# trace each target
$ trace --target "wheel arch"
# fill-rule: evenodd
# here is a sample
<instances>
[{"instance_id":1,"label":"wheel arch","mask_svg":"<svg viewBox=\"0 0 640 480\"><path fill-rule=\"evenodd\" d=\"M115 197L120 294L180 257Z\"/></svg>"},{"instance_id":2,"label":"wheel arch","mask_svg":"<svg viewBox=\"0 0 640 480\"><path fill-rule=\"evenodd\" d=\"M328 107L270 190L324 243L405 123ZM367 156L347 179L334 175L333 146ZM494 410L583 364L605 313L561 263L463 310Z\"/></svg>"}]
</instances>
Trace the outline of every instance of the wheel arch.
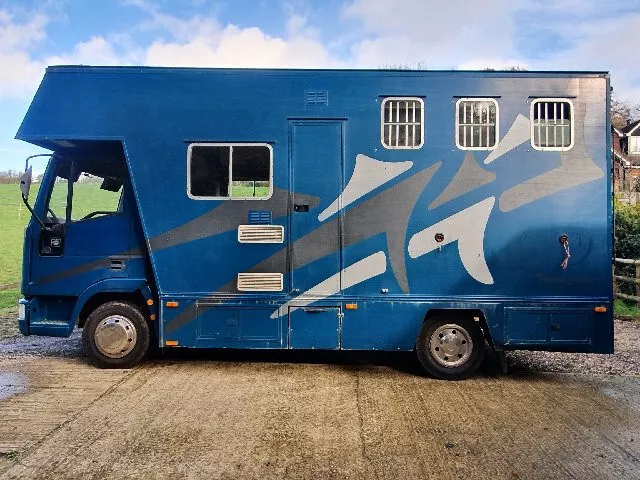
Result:
<instances>
[{"instance_id":1,"label":"wheel arch","mask_svg":"<svg viewBox=\"0 0 640 480\"><path fill-rule=\"evenodd\" d=\"M485 339L490 344L491 348L495 348L494 345L488 324L486 312L479 308L432 308L427 311L423 320L423 324L428 322L433 319L438 318L451 318L453 319L462 316L473 319L479 326Z\"/></svg>"},{"instance_id":2,"label":"wheel arch","mask_svg":"<svg viewBox=\"0 0 640 480\"><path fill-rule=\"evenodd\" d=\"M145 279L106 279L95 283L83 291L76 302L72 316L77 326L82 328L91 312L100 305L110 301L118 300L131 302L140 308L147 319L154 313L153 309L147 304L147 300L153 298L151 291Z\"/></svg>"}]
</instances>

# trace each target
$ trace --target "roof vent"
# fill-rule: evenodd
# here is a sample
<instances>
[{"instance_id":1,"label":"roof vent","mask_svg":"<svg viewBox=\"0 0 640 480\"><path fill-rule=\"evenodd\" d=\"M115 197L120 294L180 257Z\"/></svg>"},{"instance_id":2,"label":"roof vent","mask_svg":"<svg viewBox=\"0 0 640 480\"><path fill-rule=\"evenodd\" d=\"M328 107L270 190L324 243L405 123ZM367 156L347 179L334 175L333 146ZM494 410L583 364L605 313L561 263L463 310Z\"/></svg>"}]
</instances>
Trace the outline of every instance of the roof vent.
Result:
<instances>
[{"instance_id":1,"label":"roof vent","mask_svg":"<svg viewBox=\"0 0 640 480\"><path fill-rule=\"evenodd\" d=\"M324 106L328 105L328 91L324 90L309 90L305 92L306 105L313 106Z\"/></svg>"}]
</instances>

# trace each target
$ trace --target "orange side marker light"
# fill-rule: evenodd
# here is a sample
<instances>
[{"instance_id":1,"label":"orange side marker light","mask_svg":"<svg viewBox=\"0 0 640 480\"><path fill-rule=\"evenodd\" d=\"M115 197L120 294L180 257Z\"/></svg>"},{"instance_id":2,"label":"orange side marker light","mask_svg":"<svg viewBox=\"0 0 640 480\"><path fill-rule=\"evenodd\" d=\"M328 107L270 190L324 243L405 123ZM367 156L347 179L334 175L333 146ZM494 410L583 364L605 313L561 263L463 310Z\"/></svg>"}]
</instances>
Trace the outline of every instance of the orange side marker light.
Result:
<instances>
[{"instance_id":1,"label":"orange side marker light","mask_svg":"<svg viewBox=\"0 0 640 480\"><path fill-rule=\"evenodd\" d=\"M179 303L176 301L167 301L165 305L169 308L174 308L178 307Z\"/></svg>"},{"instance_id":2,"label":"orange side marker light","mask_svg":"<svg viewBox=\"0 0 640 480\"><path fill-rule=\"evenodd\" d=\"M598 306L594 308L594 311L598 313L603 313L607 312L607 307L605 306Z\"/></svg>"},{"instance_id":3,"label":"orange side marker light","mask_svg":"<svg viewBox=\"0 0 640 480\"><path fill-rule=\"evenodd\" d=\"M147 305L152 306L154 304L154 300L150 298L150 299L147 300Z\"/></svg>"},{"instance_id":4,"label":"orange side marker light","mask_svg":"<svg viewBox=\"0 0 640 480\"><path fill-rule=\"evenodd\" d=\"M176 340L167 340L166 342L165 340L165 345L168 346L178 346L179 344L180 343Z\"/></svg>"},{"instance_id":5,"label":"orange side marker light","mask_svg":"<svg viewBox=\"0 0 640 480\"><path fill-rule=\"evenodd\" d=\"M345 304L345 309L350 310L355 310L358 308L358 304L356 303L349 303Z\"/></svg>"},{"instance_id":6,"label":"orange side marker light","mask_svg":"<svg viewBox=\"0 0 640 480\"><path fill-rule=\"evenodd\" d=\"M154 321L155 319L156 321L156 316L155 314L151 314L150 316L150 320Z\"/></svg>"}]
</instances>

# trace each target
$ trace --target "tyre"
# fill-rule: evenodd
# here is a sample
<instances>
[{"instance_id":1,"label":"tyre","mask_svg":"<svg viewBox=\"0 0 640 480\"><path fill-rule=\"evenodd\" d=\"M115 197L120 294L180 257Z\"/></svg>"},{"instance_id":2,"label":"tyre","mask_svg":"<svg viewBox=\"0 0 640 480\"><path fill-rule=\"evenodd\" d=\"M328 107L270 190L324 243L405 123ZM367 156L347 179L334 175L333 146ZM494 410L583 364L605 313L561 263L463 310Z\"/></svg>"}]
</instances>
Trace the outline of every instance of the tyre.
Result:
<instances>
[{"instance_id":1,"label":"tyre","mask_svg":"<svg viewBox=\"0 0 640 480\"><path fill-rule=\"evenodd\" d=\"M424 369L431 375L439 379L450 380L457 380L466 378L472 375L481 365L485 355L485 340L481 328L473 318L461 317L437 317L426 320L421 329L416 346L417 356Z\"/></svg>"},{"instance_id":2,"label":"tyre","mask_svg":"<svg viewBox=\"0 0 640 480\"><path fill-rule=\"evenodd\" d=\"M89 315L83 329L83 346L85 354L96 367L103 368L129 368L140 362L145 355L149 347L150 333L146 320L138 307L131 303L122 301L111 301L98 307Z\"/></svg>"}]
</instances>

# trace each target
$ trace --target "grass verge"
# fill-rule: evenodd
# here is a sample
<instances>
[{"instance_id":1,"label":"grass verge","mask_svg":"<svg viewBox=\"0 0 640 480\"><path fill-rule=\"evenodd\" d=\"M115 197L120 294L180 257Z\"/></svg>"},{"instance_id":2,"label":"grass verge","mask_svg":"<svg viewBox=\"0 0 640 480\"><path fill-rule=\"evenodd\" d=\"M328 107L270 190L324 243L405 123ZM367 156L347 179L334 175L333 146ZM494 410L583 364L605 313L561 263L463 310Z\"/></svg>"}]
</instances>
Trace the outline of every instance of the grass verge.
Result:
<instances>
[{"instance_id":1,"label":"grass verge","mask_svg":"<svg viewBox=\"0 0 640 480\"><path fill-rule=\"evenodd\" d=\"M636 319L640 318L640 310L637 306L630 302L625 301L620 299L614 299L614 315L618 317L631 317Z\"/></svg>"}]
</instances>

